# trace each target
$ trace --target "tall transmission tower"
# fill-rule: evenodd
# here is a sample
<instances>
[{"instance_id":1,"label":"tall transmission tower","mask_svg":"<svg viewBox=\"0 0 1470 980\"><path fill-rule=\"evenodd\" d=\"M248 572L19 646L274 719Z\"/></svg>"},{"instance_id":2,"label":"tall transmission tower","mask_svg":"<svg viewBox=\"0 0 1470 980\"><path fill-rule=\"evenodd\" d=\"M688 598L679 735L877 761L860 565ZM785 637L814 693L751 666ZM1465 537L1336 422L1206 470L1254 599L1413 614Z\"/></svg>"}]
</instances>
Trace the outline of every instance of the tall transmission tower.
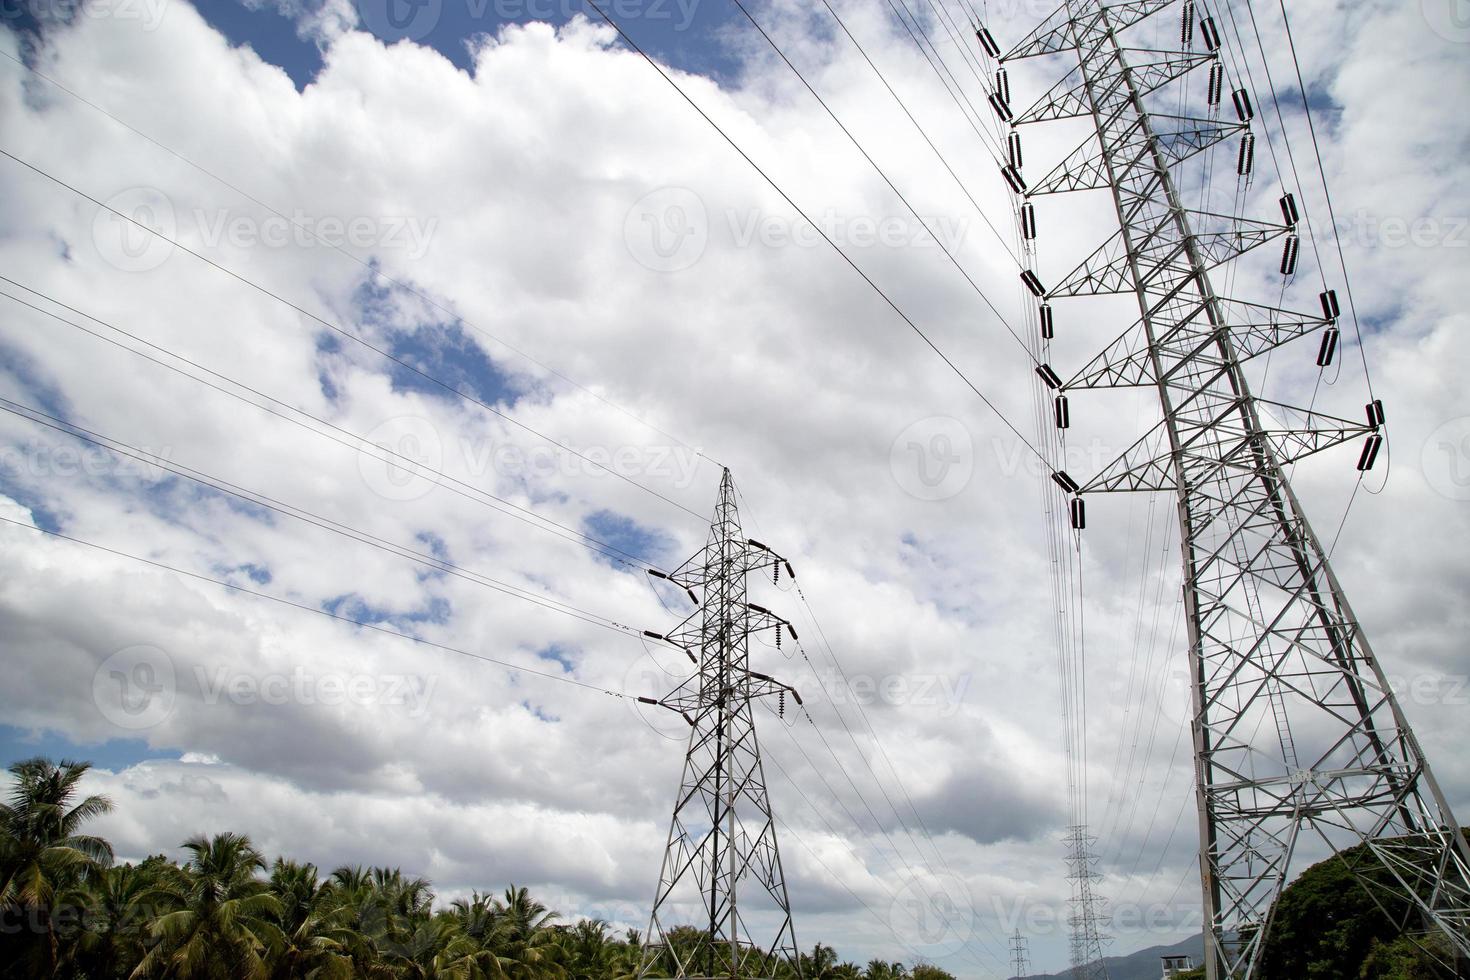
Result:
<instances>
[{"instance_id":1,"label":"tall transmission tower","mask_svg":"<svg viewBox=\"0 0 1470 980\"><path fill-rule=\"evenodd\" d=\"M1100 876L1095 869L1097 857L1092 847L1096 839L1088 834L1084 825L1072 826L1065 842L1068 849L1068 877L1072 887L1071 907L1069 916L1070 938L1070 963L1073 980L1108 980L1102 949L1106 937L1100 932L1100 925L1104 918L1103 899L1093 891L1093 886Z\"/></svg>"},{"instance_id":2,"label":"tall transmission tower","mask_svg":"<svg viewBox=\"0 0 1470 980\"><path fill-rule=\"evenodd\" d=\"M682 649L696 666L693 674L662 699L639 698L680 713L691 726L688 746L639 975L736 980L774 977L782 959L800 976L798 950L756 732L752 705L769 698L777 715L785 715L787 697L802 703L795 689L750 668L750 639L768 632L779 649L783 632L797 639L790 622L747 599L747 577L754 573L792 576L790 563L766 546L742 535L731 474L725 469L706 546L671 573L649 572L684 589L699 607L670 633L645 635ZM751 930L756 917L776 924L759 943ZM677 929L693 920L694 928Z\"/></svg>"},{"instance_id":3,"label":"tall transmission tower","mask_svg":"<svg viewBox=\"0 0 1470 980\"><path fill-rule=\"evenodd\" d=\"M1052 339L1054 300L1105 294L1136 294L1140 319L1067 380L1044 362L1039 372L1056 401L1056 425L1070 426L1066 393L1110 387L1153 387L1162 407L1163 421L1099 473L1082 483L1063 472L1054 477L1072 497L1073 525L1082 526L1084 493L1167 490L1177 496L1188 642L1201 872L1210 980L1256 976L1275 901L1303 858L1335 852L1348 862L1381 909L1408 930L1440 933L1460 957L1470 956L1470 850L1289 481L1287 468L1299 459L1350 440L1365 439L1357 469L1371 468L1383 439L1381 402L1370 402L1364 424L1257 398L1247 382L1245 363L1307 334L1320 334L1317 364L1330 364L1338 342L1339 300L1324 282L1320 316L1235 299L1218 290L1212 272L1264 243L1282 238L1281 274L1289 280L1298 262L1298 203L1290 191L1281 197L1282 223L1259 221L1186 207L1178 178L1186 161L1226 143L1238 201L1245 201L1256 152L1249 81L1228 80L1219 25L1204 4L1189 0L1069 0L1005 55L983 25L979 41L1001 64L1074 51L1077 65L1027 110L1012 109L1002 66L991 102L1015 145L1004 176L1017 195L1023 236L1036 237L1035 198L1092 189L1110 192L1120 226L1115 235L1050 288L1032 267L1022 281L1037 300L1042 337ZM1089 119L1095 133L1041 179L1028 184L1020 173L1019 130L1032 124L1064 119ZM1169 8L1180 10L1179 50L1127 45L1130 29ZM1183 116L1175 80L1206 69L1206 116ZM1234 118L1221 119L1221 104L1233 105Z\"/></svg>"},{"instance_id":4,"label":"tall transmission tower","mask_svg":"<svg viewBox=\"0 0 1470 980\"><path fill-rule=\"evenodd\" d=\"M1012 976L1018 980L1023 980L1029 974L1029 951L1027 942L1018 928L1010 939L1009 948L1011 958Z\"/></svg>"}]
</instances>

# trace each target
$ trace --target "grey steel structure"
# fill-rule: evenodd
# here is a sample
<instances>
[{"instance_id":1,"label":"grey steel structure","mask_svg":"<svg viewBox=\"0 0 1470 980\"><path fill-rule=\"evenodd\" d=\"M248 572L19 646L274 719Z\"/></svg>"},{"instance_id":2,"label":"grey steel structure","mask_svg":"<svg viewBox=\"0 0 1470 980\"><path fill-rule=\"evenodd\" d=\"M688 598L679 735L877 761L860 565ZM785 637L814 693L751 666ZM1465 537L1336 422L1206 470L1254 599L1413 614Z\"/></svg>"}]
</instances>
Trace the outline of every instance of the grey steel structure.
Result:
<instances>
[{"instance_id":1,"label":"grey steel structure","mask_svg":"<svg viewBox=\"0 0 1470 980\"><path fill-rule=\"evenodd\" d=\"M1016 169L1006 177L1023 198L1097 188L1111 193L1120 225L1118 233L1050 289L1032 269L1022 278L1043 303L1043 336L1051 337L1051 300L1076 296L1136 293L1141 315L1132 327L1066 381L1047 365L1041 373L1058 398L1083 389L1146 386L1156 389L1164 417L1158 426L1085 484L1063 475L1066 492L1167 491L1176 494L1182 553L1202 878L1209 980L1256 975L1274 903L1305 852L1344 854L1381 907L1411 930L1442 934L1460 957L1470 956L1470 850L1288 480L1287 465L1345 440L1366 439L1358 469L1369 467L1381 441L1382 405L1374 401L1363 424L1254 398L1242 364L1308 333L1325 332L1336 343L1336 292L1323 292L1321 315L1294 313L1221 295L1211 271L1274 238L1296 248L1296 200L1283 196L1281 224L1191 210L1183 204L1176 176L1182 161L1229 140L1232 169L1248 173L1254 149L1249 98L1237 95L1234 118L1221 121L1220 32L1204 5L1188 0L1070 0L1001 58L1000 62L1075 51L1078 65L1030 108L1017 112L1000 96L991 98L998 114L1015 128L1066 118L1090 119L1096 133L1042 179L1027 185ZM1168 8L1182 8L1181 51L1127 47L1128 28ZM1186 118L1156 110L1171 82L1208 65L1207 115ZM993 55L1001 52L983 28L981 41ZM1058 403L1058 425L1069 424L1064 400Z\"/></svg>"},{"instance_id":2,"label":"grey steel structure","mask_svg":"<svg viewBox=\"0 0 1470 980\"><path fill-rule=\"evenodd\" d=\"M784 958L800 976L799 957L755 725L753 706L758 699L771 699L775 715L785 715L787 697L800 704L799 694L792 688L750 668L750 637L767 632L778 646L783 632L797 638L790 622L747 599L747 577L754 573L791 576L790 564L766 546L743 536L730 472L725 469L706 546L669 575L649 573L685 589L698 608L668 635L645 634L684 650L696 670L663 699L639 698L680 713L692 728L639 975L738 980L774 977L777 964ZM759 942L745 913L753 905L777 925ZM744 907L736 899L742 886L747 889ZM693 926L675 936L677 926ZM691 923L691 908L701 909Z\"/></svg>"},{"instance_id":3,"label":"grey steel structure","mask_svg":"<svg viewBox=\"0 0 1470 980\"><path fill-rule=\"evenodd\" d=\"M1013 977L1018 978L1025 978L1029 971L1029 952L1026 940L1018 928L1010 939L1009 950L1011 957L1011 965Z\"/></svg>"},{"instance_id":4,"label":"grey steel structure","mask_svg":"<svg viewBox=\"0 0 1470 980\"><path fill-rule=\"evenodd\" d=\"M1102 897L1094 892L1093 887L1099 876L1095 869L1097 857L1092 847L1096 839L1089 835L1084 825L1074 825L1065 841L1068 849L1068 877L1072 887L1069 918L1070 938L1070 963L1073 980L1108 980L1109 975L1103 960L1103 943L1108 938L1100 930L1105 917Z\"/></svg>"}]
</instances>

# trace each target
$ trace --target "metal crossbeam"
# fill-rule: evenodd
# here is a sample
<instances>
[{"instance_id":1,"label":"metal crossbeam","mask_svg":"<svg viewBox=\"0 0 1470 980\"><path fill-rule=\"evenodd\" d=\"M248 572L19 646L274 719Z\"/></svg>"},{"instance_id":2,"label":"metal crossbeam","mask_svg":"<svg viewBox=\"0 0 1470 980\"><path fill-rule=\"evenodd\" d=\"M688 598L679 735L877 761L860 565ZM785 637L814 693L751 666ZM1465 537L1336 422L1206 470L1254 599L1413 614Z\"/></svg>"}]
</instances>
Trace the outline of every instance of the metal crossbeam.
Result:
<instances>
[{"instance_id":1,"label":"metal crossbeam","mask_svg":"<svg viewBox=\"0 0 1470 980\"><path fill-rule=\"evenodd\" d=\"M1150 110L1145 96L1202 61L1188 52L1149 53L1136 65L1122 37L1128 27L1172 3L1068 0L1005 57L1012 59L1076 50L1078 67L1022 116L1026 123L1090 114L1097 135L1027 193L1109 188L1120 231L1050 290L1046 298L1113 293L1136 294L1141 318L1062 387L1155 386L1163 412L1161 423L1084 486L1083 491L1168 490L1177 494L1192 691L1192 728L1209 980L1256 977L1275 904L1309 838L1350 859L1369 894L1406 929L1440 933L1461 958L1470 958L1470 849L1289 482L1286 467L1299 458L1365 435L1376 438L1379 415L1362 424L1265 401L1252 395L1242 363L1332 322L1218 295L1211 270L1292 229L1184 208L1172 171L1187 157L1245 128L1245 124L1187 121Z\"/></svg>"},{"instance_id":2,"label":"metal crossbeam","mask_svg":"<svg viewBox=\"0 0 1470 980\"><path fill-rule=\"evenodd\" d=\"M684 768L638 976L749 980L800 975L798 950L754 722L753 703L760 698L776 699L783 714L786 696L800 703L796 690L750 668L749 644L752 634L795 632L781 616L747 601L747 575L791 568L780 555L742 535L731 474L725 469L707 545L666 578L693 597L699 608L667 635L654 637L684 650L697 667L694 673L661 699L641 699L681 714L691 727ZM744 900L776 919L776 927L758 942L736 898L742 884L750 890ZM679 925L689 926L695 908L700 909L693 928L674 932Z\"/></svg>"},{"instance_id":3,"label":"metal crossbeam","mask_svg":"<svg viewBox=\"0 0 1470 980\"><path fill-rule=\"evenodd\" d=\"M1154 342L1165 353L1171 374L1162 380L1153 375L1153 353L1143 319L1137 321L1064 384L1066 389L1137 387L1153 385L1176 374L1195 357L1217 360L1219 347L1214 336L1215 330L1229 330L1235 353L1242 363L1332 323L1316 315L1304 314L1218 296L1214 305L1226 319L1224 325L1212 329L1208 321L1209 303L1201 300L1194 309L1174 322Z\"/></svg>"}]
</instances>

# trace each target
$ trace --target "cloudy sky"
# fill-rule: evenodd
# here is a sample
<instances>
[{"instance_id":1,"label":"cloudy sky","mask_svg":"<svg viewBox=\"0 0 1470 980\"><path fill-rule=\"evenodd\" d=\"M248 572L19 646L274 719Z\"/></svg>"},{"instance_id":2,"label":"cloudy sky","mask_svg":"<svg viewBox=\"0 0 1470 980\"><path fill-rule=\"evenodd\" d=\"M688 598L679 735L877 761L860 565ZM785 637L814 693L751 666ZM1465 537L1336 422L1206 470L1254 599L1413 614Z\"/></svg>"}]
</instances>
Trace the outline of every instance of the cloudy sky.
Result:
<instances>
[{"instance_id":1,"label":"cloudy sky","mask_svg":"<svg viewBox=\"0 0 1470 980\"><path fill-rule=\"evenodd\" d=\"M682 726L610 694L659 694L679 682L680 662L638 640L689 613L687 600L652 588L644 567L673 568L703 543L722 465L733 471L748 532L790 557L798 582L753 587L802 632L803 650L755 647L755 662L805 691L815 725L762 715L761 735L801 943L831 942L847 959L927 957L963 977L1006 976L1005 935L1022 928L1039 969L1064 967L1066 792L1042 475L1025 443L1037 430L1031 362L1006 329L1028 330L1009 202L991 151L980 55L958 3L919 14L943 71L928 62L887 4L833 1L870 64L821 3L763 0L748 8L851 134L851 139L736 7L721 0L621 0L604 8L663 65L666 78L575 0L432 0L416 5L158 0L8 4L0 40L0 542L0 617L8 675L0 694L0 754L93 759L88 787L118 804L97 828L131 859L227 828L317 865L384 863L433 878L441 896L522 883L568 913L645 926L682 758ZM1289 6L1362 332L1319 386L1313 339L1283 349L1251 376L1266 396L1359 418L1371 384L1388 409L1392 449L1359 488L1348 447L1300 465L1296 485L1456 807L1470 811L1466 669L1470 448L1470 320L1463 299L1470 249L1470 125L1445 99L1470 87L1470 23L1453 1L1299 2ZM1085 586L1089 818L1121 953L1199 931L1175 541L1168 499L1094 497L1076 565ZM1233 142L1219 150L1218 205L1270 220L1283 187L1297 190L1325 252L1282 301L1310 311L1320 275L1343 287L1278 7L1261 2L1253 90L1264 108L1271 68L1288 138L1265 112L1256 180L1236 188ZM1157 419L1146 395L1075 393L1065 466L1080 477L1097 471ZM1108 198L1084 193L1040 203L1040 274L1059 279L1113 230ZM1058 304L1057 370L1075 370L1127 325L1127 305ZM1035 0L992 0L974 9L1007 46L1051 12ZM1267 303L1283 298L1273 245L1227 274L1237 295ZM1041 176L1086 134L1064 123L1026 136L1027 176ZM1012 101L1030 104L1065 68L1060 61L1017 68ZM913 908L938 896L957 905L946 929L916 929ZM1177 40L1177 10L1141 27L1145 44ZM988 406L923 342L895 305L984 393ZM1178 102L1199 112L1200 80Z\"/></svg>"}]
</instances>

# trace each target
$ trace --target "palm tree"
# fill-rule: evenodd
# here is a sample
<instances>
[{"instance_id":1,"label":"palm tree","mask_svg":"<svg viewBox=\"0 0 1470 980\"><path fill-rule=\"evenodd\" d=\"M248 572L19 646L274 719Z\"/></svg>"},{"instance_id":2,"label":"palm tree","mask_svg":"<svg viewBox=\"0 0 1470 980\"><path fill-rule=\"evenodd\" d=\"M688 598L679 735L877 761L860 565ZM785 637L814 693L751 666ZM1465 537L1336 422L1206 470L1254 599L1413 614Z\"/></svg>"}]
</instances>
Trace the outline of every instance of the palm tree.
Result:
<instances>
[{"instance_id":1,"label":"palm tree","mask_svg":"<svg viewBox=\"0 0 1470 980\"><path fill-rule=\"evenodd\" d=\"M500 902L498 927L490 934L488 947L493 956L484 965L492 975L514 980L543 980L547 977L564 977L565 971L560 963L562 950L558 944L554 924L559 915L531 897L527 888L510 885Z\"/></svg>"},{"instance_id":2,"label":"palm tree","mask_svg":"<svg viewBox=\"0 0 1470 980\"><path fill-rule=\"evenodd\" d=\"M95 876L91 886L92 898L93 926L81 936L82 949L79 958L82 973L89 977L119 978L127 975L146 953L148 928L153 917L160 890L179 877L178 868L161 855L150 857L138 865L128 864L114 866Z\"/></svg>"},{"instance_id":3,"label":"palm tree","mask_svg":"<svg viewBox=\"0 0 1470 980\"><path fill-rule=\"evenodd\" d=\"M462 932L479 946L484 947L499 927L503 913L501 908L491 896L475 890L469 899L456 899L451 905L451 912Z\"/></svg>"},{"instance_id":4,"label":"palm tree","mask_svg":"<svg viewBox=\"0 0 1470 980\"><path fill-rule=\"evenodd\" d=\"M476 975L476 966L486 955L467 937L459 930L452 913L442 913L434 917L418 920L403 943L389 955L389 964L394 967L395 975L406 980L469 980Z\"/></svg>"},{"instance_id":5,"label":"palm tree","mask_svg":"<svg viewBox=\"0 0 1470 980\"><path fill-rule=\"evenodd\" d=\"M908 974L906 969L901 962L887 962L877 959L869 960L865 973L866 980L905 980Z\"/></svg>"},{"instance_id":6,"label":"palm tree","mask_svg":"<svg viewBox=\"0 0 1470 980\"><path fill-rule=\"evenodd\" d=\"M157 941L131 975L137 979L158 973L181 980L265 980L269 974L264 956L268 948L282 948L287 941L273 921L281 916L281 903L256 875L266 864L246 836L226 832L211 838L196 836L182 845L190 854L179 880L160 894L174 908L156 919L149 931Z\"/></svg>"},{"instance_id":7,"label":"palm tree","mask_svg":"<svg viewBox=\"0 0 1470 980\"><path fill-rule=\"evenodd\" d=\"M600 919L583 919L561 933L562 942L566 955L568 975L573 980L609 980L622 974L622 946L611 939L608 933L608 924Z\"/></svg>"},{"instance_id":8,"label":"palm tree","mask_svg":"<svg viewBox=\"0 0 1470 980\"><path fill-rule=\"evenodd\" d=\"M19 914L43 940L39 947L25 951L29 975L54 976L62 960L56 913L68 896L74 901L82 897L79 886L113 861L113 850L103 838L78 833L84 823L111 810L112 804L105 796L91 795L72 805L79 783L91 765L63 760L59 766L39 757L14 764L8 769L15 779L9 802L0 805L0 910Z\"/></svg>"},{"instance_id":9,"label":"palm tree","mask_svg":"<svg viewBox=\"0 0 1470 980\"><path fill-rule=\"evenodd\" d=\"M807 955L801 955L801 972L804 980L833 980L838 960L834 949L819 942L815 945L811 954Z\"/></svg>"},{"instance_id":10,"label":"palm tree","mask_svg":"<svg viewBox=\"0 0 1470 980\"><path fill-rule=\"evenodd\" d=\"M270 889L281 905L276 919L281 935L281 944L272 950L272 975L280 980L308 976L324 978L352 977L351 950L356 937L346 925L347 911L338 900L331 883L320 881L316 866L278 858L271 872Z\"/></svg>"}]
</instances>

